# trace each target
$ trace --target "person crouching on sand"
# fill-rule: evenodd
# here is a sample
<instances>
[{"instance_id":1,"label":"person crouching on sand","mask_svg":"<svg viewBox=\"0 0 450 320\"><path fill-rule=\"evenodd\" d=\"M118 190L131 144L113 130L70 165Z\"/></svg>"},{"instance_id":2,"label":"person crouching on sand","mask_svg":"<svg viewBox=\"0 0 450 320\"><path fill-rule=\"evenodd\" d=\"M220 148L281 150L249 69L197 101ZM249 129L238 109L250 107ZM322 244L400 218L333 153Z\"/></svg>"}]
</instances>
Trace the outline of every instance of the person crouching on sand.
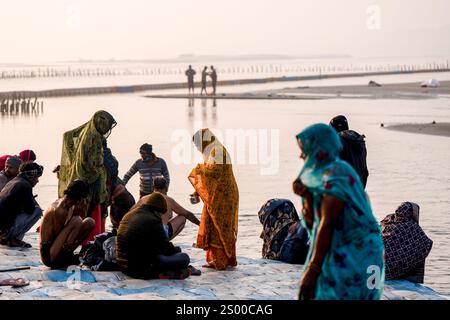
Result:
<instances>
[{"instance_id":1,"label":"person crouching on sand","mask_svg":"<svg viewBox=\"0 0 450 320\"><path fill-rule=\"evenodd\" d=\"M0 192L4 187L5 185L19 174L19 169L22 162L20 158L16 156L9 156L5 162L5 166L4 170L0 171Z\"/></svg>"},{"instance_id":2,"label":"person crouching on sand","mask_svg":"<svg viewBox=\"0 0 450 320\"><path fill-rule=\"evenodd\" d=\"M419 214L420 208L418 204L411 202L403 202L394 213L387 216L381 221L382 235L385 248L386 272L386 280L403 279L417 283L424 283L425 261L432 248L433 242L425 233L419 224Z\"/></svg>"},{"instance_id":3,"label":"person crouching on sand","mask_svg":"<svg viewBox=\"0 0 450 320\"><path fill-rule=\"evenodd\" d=\"M54 269L65 268L70 265L79 265L79 258L73 253L78 246L86 239L95 227L95 221L91 218L82 219L79 214L85 211L81 204L88 196L89 190L88 184L81 180L73 180L64 192L64 197L55 201L44 213L44 217L40 229L40 252L42 261L45 265Z\"/></svg>"},{"instance_id":4,"label":"person crouching on sand","mask_svg":"<svg viewBox=\"0 0 450 320\"><path fill-rule=\"evenodd\" d=\"M19 175L7 183L0 193L0 244L12 247L30 248L31 244L24 242L23 239L25 235L35 224L42 217L42 211L35 199L32 192L43 173L43 167L35 163L30 162L21 164L19 170Z\"/></svg>"},{"instance_id":5,"label":"person crouching on sand","mask_svg":"<svg viewBox=\"0 0 450 320\"><path fill-rule=\"evenodd\" d=\"M117 263L123 273L131 277L140 279L165 278L170 278L183 279L187 277L192 273L189 269L190 258L186 253L182 253L180 248L173 245L167 237L163 227L161 215L167 212L167 203L163 195L159 193L152 193L150 196L146 197L143 203L139 203L129 212L124 216L120 223L117 236Z\"/></svg>"}]
</instances>

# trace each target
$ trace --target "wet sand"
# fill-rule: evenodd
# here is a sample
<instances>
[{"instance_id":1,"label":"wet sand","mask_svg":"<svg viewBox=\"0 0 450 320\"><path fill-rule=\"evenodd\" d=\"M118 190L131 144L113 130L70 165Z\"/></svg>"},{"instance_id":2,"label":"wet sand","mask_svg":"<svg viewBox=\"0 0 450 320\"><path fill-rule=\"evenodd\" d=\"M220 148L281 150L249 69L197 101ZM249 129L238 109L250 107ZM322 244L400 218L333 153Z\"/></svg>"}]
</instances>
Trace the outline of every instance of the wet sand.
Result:
<instances>
[{"instance_id":1,"label":"wet sand","mask_svg":"<svg viewBox=\"0 0 450 320\"><path fill-rule=\"evenodd\" d=\"M445 81L440 83L440 86L436 88L421 88L420 83L414 82L410 83L390 84L383 84L379 87L366 85L350 86L336 86L314 87L308 87L288 88L280 90L280 94L306 94L329 95L335 95L336 97L347 98L358 98L391 99L417 99L436 98L442 96L450 95L450 81Z\"/></svg>"},{"instance_id":2,"label":"wet sand","mask_svg":"<svg viewBox=\"0 0 450 320\"><path fill-rule=\"evenodd\" d=\"M202 96L197 94L193 95L185 94L169 94L145 95L146 98L152 98L213 99L278 99L301 100L336 99L430 99L446 97L450 97L450 81L443 81L438 88L422 88L418 82L394 84L381 84L381 86L357 85L335 86L323 86L311 87L311 86L287 88L274 90L267 90L237 93L222 93L215 95L206 95Z\"/></svg>"},{"instance_id":3,"label":"wet sand","mask_svg":"<svg viewBox=\"0 0 450 320\"><path fill-rule=\"evenodd\" d=\"M424 124L416 123L418 124L410 123L405 123L403 124L399 124L385 125L384 128L389 130L393 130L405 132L432 135L450 137L450 123L434 123L436 124L428 123Z\"/></svg>"}]
</instances>

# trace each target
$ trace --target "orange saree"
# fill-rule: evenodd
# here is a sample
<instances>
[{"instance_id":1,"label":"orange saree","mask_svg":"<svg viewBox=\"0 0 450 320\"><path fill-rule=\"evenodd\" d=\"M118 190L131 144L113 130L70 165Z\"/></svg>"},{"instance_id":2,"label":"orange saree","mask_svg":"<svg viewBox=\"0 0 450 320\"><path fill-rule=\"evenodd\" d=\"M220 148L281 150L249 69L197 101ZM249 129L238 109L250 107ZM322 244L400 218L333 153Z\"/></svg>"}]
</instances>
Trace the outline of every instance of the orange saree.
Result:
<instances>
[{"instance_id":1,"label":"orange saree","mask_svg":"<svg viewBox=\"0 0 450 320\"><path fill-rule=\"evenodd\" d=\"M216 152L223 152L223 159L230 159L225 147L219 143L214 143L207 160L204 164L199 164L193 169L188 178L204 203L197 239L197 247L206 250L206 260L208 265L218 270L223 270L230 266L236 266L236 245L238 225L239 193L237 185L233 174L231 161L216 162Z\"/></svg>"}]
</instances>

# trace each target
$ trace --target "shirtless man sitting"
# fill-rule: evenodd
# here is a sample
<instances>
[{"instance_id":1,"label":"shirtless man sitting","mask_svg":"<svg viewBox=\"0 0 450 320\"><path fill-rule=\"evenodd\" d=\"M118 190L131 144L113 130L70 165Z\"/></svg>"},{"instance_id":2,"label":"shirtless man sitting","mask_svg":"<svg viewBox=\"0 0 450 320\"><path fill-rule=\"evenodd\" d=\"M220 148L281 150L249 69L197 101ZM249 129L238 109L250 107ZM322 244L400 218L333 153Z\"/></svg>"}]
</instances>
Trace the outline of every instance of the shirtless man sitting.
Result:
<instances>
[{"instance_id":1,"label":"shirtless man sitting","mask_svg":"<svg viewBox=\"0 0 450 320\"><path fill-rule=\"evenodd\" d=\"M172 198L167 195L168 187L167 181L164 177L160 176L155 178L153 182L153 192L158 192L162 194L165 198L167 203L167 212L161 215L162 220L164 229L169 240L171 240L177 236L181 232L185 226L186 219L199 226L200 222L193 213L185 209ZM136 206L147 198L150 196L145 196L139 200ZM174 212L178 216L172 217Z\"/></svg>"},{"instance_id":2,"label":"shirtless man sitting","mask_svg":"<svg viewBox=\"0 0 450 320\"><path fill-rule=\"evenodd\" d=\"M45 265L54 269L64 268L70 265L79 265L78 257L73 253L78 246L88 237L95 226L95 221L91 218L82 219L79 214L80 212L82 200L86 198L88 194L88 185L81 180L73 180L64 192L64 197L55 201L44 213L44 217L40 229L41 242L40 249L41 259Z\"/></svg>"}]
</instances>

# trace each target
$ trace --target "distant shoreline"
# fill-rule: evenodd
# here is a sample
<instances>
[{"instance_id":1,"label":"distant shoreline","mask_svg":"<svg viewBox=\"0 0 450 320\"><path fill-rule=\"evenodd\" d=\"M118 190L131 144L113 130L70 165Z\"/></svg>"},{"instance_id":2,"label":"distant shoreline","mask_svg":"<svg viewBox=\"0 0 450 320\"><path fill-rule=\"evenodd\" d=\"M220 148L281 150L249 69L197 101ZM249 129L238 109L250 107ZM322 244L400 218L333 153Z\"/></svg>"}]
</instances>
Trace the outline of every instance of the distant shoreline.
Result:
<instances>
[{"instance_id":1,"label":"distant shoreline","mask_svg":"<svg viewBox=\"0 0 450 320\"><path fill-rule=\"evenodd\" d=\"M160 90L187 89L187 83L185 81L174 83L146 84L125 85L119 86L88 87L68 88L30 91L20 90L14 91L0 92L0 99L17 99L43 97L53 97L76 96L105 94L122 93L131 93L143 91ZM399 75L425 73L433 73L450 72L450 69L423 69L425 70L405 71L364 72L356 73L330 74L320 74L304 76L288 76L246 79L226 80L218 81L217 87L255 84L264 84L278 82L290 82L312 80L334 79L345 78L364 77L390 75ZM314 90L320 95L326 86L315 88L307 88L301 91L307 94L310 90ZM377 90L383 92L384 87L368 87L372 92ZM359 86L344 86L341 88L353 88ZM199 86L201 82L197 82L196 85ZM439 87L437 90L441 90Z\"/></svg>"}]
</instances>

